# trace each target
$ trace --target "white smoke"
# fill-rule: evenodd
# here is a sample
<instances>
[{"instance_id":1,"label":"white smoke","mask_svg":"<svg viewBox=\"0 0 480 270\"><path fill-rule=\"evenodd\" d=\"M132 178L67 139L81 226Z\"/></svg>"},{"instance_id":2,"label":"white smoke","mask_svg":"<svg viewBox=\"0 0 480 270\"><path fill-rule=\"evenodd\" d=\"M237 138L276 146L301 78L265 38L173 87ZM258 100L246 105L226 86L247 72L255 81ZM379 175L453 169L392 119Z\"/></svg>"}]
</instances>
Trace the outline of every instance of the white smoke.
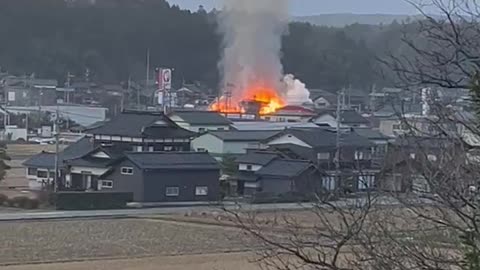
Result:
<instances>
[{"instance_id":1,"label":"white smoke","mask_svg":"<svg viewBox=\"0 0 480 270\"><path fill-rule=\"evenodd\" d=\"M218 16L219 30L223 36L223 52L222 59L219 65L220 72L223 79L223 87L229 86L233 88L232 97L242 97L242 91L252 86L282 89L280 82L283 78L283 68L280 59L282 35L286 32L289 20L288 7L289 0L223 0L224 5L222 11Z\"/></svg>"},{"instance_id":2,"label":"white smoke","mask_svg":"<svg viewBox=\"0 0 480 270\"><path fill-rule=\"evenodd\" d=\"M286 101L288 105L298 105L311 104L313 103L310 97L310 93L305 84L300 81L290 74L289 74L284 77L283 81L286 91L286 96L285 94Z\"/></svg>"}]
</instances>

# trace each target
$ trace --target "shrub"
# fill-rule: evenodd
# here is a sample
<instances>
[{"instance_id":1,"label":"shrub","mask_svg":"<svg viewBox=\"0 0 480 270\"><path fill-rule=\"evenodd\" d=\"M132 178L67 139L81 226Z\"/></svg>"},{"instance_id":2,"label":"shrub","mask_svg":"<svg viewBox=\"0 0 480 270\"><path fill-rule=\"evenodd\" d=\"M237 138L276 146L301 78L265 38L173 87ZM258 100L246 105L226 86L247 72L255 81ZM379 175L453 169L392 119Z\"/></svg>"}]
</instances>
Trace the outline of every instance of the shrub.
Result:
<instances>
[{"instance_id":1,"label":"shrub","mask_svg":"<svg viewBox=\"0 0 480 270\"><path fill-rule=\"evenodd\" d=\"M0 206L4 204L8 199L8 197L6 195L2 194L0 194Z\"/></svg>"},{"instance_id":2,"label":"shrub","mask_svg":"<svg viewBox=\"0 0 480 270\"><path fill-rule=\"evenodd\" d=\"M14 206L21 208L25 208L26 205L30 199L27 197L23 196L19 196L11 199L12 203L12 205L10 206L16 207Z\"/></svg>"},{"instance_id":3,"label":"shrub","mask_svg":"<svg viewBox=\"0 0 480 270\"><path fill-rule=\"evenodd\" d=\"M133 202L133 193L129 192L125 193L117 192L60 192L55 194L54 198L54 202L57 209L62 210L84 210L107 209L117 209L126 208L128 202Z\"/></svg>"},{"instance_id":4,"label":"shrub","mask_svg":"<svg viewBox=\"0 0 480 270\"><path fill-rule=\"evenodd\" d=\"M39 207L40 203L41 202L37 199L27 199L24 204L23 208L28 209L37 209Z\"/></svg>"}]
</instances>

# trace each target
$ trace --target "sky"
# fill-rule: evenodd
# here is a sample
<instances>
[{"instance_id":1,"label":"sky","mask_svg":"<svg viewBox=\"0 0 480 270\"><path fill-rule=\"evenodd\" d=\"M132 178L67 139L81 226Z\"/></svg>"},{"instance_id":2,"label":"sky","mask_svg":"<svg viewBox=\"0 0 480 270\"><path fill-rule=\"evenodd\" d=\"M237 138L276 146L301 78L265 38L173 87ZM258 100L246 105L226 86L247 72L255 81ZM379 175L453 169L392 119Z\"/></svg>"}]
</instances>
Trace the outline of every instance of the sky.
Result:
<instances>
[{"instance_id":1,"label":"sky","mask_svg":"<svg viewBox=\"0 0 480 270\"><path fill-rule=\"evenodd\" d=\"M291 0L291 14L294 16L299 16L323 14L336 13L347 13L370 14L374 13L393 14L416 14L415 10L404 0ZM221 0L168 0L170 3L179 5L183 8L195 10L197 9L199 5L204 5L208 11L215 6L220 6Z\"/></svg>"}]
</instances>

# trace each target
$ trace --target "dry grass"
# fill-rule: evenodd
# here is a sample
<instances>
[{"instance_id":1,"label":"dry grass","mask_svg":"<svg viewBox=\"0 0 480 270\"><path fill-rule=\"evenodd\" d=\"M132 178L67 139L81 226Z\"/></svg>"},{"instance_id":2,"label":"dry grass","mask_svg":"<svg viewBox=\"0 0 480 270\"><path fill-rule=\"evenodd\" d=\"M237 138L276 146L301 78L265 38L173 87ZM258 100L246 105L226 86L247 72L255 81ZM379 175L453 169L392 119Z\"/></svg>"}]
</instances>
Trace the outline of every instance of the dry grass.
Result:
<instances>
[{"instance_id":1,"label":"dry grass","mask_svg":"<svg viewBox=\"0 0 480 270\"><path fill-rule=\"evenodd\" d=\"M167 255L203 254L242 251L249 248L245 238L236 230L212 226L203 226L191 224L142 219L116 219L112 220L101 220L30 222L20 222L0 223L0 264L18 264L42 262L74 261L79 260L133 258L139 257Z\"/></svg>"}]
</instances>

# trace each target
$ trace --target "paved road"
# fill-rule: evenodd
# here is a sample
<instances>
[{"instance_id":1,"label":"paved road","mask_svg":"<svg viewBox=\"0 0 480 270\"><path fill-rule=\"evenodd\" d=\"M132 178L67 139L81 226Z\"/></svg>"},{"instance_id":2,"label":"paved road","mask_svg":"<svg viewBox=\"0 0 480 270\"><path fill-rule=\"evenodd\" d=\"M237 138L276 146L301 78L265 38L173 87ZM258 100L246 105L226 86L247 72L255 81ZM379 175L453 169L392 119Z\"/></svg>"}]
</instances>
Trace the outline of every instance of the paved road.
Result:
<instances>
[{"instance_id":1,"label":"paved road","mask_svg":"<svg viewBox=\"0 0 480 270\"><path fill-rule=\"evenodd\" d=\"M174 207L166 205L165 207L158 208L136 209L104 210L82 211L64 211L32 212L0 213L0 221L33 220L63 219L84 218L102 218L131 217L145 215L174 214L180 214L192 212L201 212L222 211L221 206L217 205L207 206L203 205L191 206L180 206ZM309 203L271 204L260 204L256 205L246 204L238 205L232 203L224 205L225 209L233 210L240 208L246 211L262 211L285 210L299 210L313 207L313 204ZM358 206L365 203L365 199L348 199L334 202L337 207L342 207L355 205ZM393 206L399 204L395 198L389 197L383 197L376 200L377 205ZM428 201L421 200L418 202L424 204Z\"/></svg>"}]
</instances>

